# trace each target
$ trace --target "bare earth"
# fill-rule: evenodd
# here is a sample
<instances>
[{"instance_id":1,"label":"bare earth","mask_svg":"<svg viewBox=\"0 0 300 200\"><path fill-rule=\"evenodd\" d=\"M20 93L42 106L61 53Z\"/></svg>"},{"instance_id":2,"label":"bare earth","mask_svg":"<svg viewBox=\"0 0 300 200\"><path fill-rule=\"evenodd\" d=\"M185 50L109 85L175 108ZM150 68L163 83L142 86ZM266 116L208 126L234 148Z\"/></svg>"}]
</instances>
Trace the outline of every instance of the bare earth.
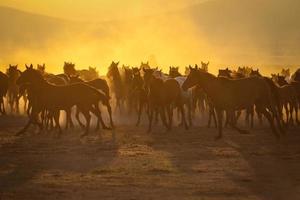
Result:
<instances>
[{"instance_id":1,"label":"bare earth","mask_svg":"<svg viewBox=\"0 0 300 200\"><path fill-rule=\"evenodd\" d=\"M167 133L158 125L150 135L145 132L145 126L138 128L127 125L120 126L114 131L103 131L96 133L92 133L86 138L80 139L80 131L68 131L60 139L50 133L36 134L32 128L29 134L18 137L14 136L16 132L25 123L26 119L18 117L0 117L0 199L128 199L172 199L228 200L239 199L255 200L259 199L270 200L296 200L300 198L300 129L293 128L285 137L278 141L271 134L268 128L253 129L249 135L241 135L228 129L225 130L224 139L218 141L214 141L216 130L196 126L188 131L184 131L180 128L174 128L174 131Z\"/></svg>"}]
</instances>

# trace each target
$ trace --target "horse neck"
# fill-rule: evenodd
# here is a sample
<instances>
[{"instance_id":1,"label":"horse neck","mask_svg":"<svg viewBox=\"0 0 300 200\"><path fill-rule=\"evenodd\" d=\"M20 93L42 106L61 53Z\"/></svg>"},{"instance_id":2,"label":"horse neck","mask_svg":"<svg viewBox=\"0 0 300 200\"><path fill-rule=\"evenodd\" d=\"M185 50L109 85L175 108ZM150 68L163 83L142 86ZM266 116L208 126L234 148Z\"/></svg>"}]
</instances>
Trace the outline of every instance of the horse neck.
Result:
<instances>
[{"instance_id":1,"label":"horse neck","mask_svg":"<svg viewBox=\"0 0 300 200\"><path fill-rule=\"evenodd\" d=\"M212 75L208 73L200 73L198 76L198 81L199 79L198 85L202 86L200 87L202 88L208 93L210 93L214 87L216 87L218 85L218 81L217 77L215 77Z\"/></svg>"}]
</instances>

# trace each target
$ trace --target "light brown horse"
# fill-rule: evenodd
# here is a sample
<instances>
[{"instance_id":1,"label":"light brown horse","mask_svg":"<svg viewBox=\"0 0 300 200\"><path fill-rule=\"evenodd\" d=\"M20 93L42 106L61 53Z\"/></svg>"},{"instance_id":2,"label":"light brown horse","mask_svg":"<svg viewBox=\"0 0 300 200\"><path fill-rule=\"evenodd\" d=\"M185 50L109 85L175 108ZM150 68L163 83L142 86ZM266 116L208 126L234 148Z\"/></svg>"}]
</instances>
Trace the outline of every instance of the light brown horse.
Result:
<instances>
[{"instance_id":1,"label":"light brown horse","mask_svg":"<svg viewBox=\"0 0 300 200\"><path fill-rule=\"evenodd\" d=\"M276 114L276 110L271 89L267 82L263 78L257 77L253 77L241 79L233 80L226 78L222 77L218 78L211 74L197 70L198 69L190 68L191 71L187 79L183 85L183 89L187 89L196 85L200 85L208 95L212 102L215 107L216 112L218 121L218 125L219 133L216 139L222 138L222 121L223 117L222 112L225 111L228 113L232 113L228 116L234 116L234 111L245 109L255 104L257 110L263 114L267 119L275 136L279 138L280 136L274 124L272 116L273 114L275 116L280 132L282 130L279 118ZM233 128L241 133L245 133L245 131L238 128L235 123L234 119L230 119L230 124Z\"/></svg>"},{"instance_id":2,"label":"light brown horse","mask_svg":"<svg viewBox=\"0 0 300 200\"><path fill-rule=\"evenodd\" d=\"M91 115L90 117L90 111L98 117L98 121L96 130L100 129L99 128L99 123L102 123L103 128L107 128L102 120L101 113L98 106L99 102L101 102L105 105L109 103L108 99L105 94L100 92L94 88L82 83L75 84L64 86L57 86L49 84L43 77L40 73L31 66L26 69L21 75L17 82L19 85L28 84L35 91L31 93L34 94L32 106L32 111L30 119L27 125L19 133L24 133L32 123L37 123L37 117L42 110L46 109L50 111L54 117L56 125L59 130L59 133L61 133L61 129L59 123L59 110L70 110L74 106L76 106L84 116L86 120L85 133L81 136L86 136L89 132Z\"/></svg>"}]
</instances>

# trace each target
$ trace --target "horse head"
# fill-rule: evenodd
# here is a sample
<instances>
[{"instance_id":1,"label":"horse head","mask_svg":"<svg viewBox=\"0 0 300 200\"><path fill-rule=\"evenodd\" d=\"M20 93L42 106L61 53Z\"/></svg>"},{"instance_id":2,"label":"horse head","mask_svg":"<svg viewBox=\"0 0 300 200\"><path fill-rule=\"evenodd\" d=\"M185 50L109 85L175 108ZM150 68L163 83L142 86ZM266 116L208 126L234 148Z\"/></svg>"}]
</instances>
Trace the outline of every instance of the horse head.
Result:
<instances>
[{"instance_id":1,"label":"horse head","mask_svg":"<svg viewBox=\"0 0 300 200\"><path fill-rule=\"evenodd\" d=\"M25 71L21 73L20 77L17 79L17 83L18 85L29 84L39 84L44 80L41 74L38 70L34 69L32 65L28 66L26 64L26 69Z\"/></svg>"},{"instance_id":2,"label":"horse head","mask_svg":"<svg viewBox=\"0 0 300 200\"><path fill-rule=\"evenodd\" d=\"M170 66L169 69L169 76L172 78L179 77L177 76L182 76L179 72L179 67L174 67Z\"/></svg>"}]
</instances>

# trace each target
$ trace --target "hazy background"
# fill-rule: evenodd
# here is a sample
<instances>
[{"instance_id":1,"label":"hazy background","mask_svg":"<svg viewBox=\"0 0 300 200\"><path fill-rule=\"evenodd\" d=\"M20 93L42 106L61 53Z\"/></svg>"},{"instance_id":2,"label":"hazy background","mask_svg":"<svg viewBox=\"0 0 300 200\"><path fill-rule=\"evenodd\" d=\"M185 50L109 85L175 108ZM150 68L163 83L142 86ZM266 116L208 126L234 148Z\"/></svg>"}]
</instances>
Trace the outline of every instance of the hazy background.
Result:
<instances>
[{"instance_id":1,"label":"hazy background","mask_svg":"<svg viewBox=\"0 0 300 200\"><path fill-rule=\"evenodd\" d=\"M48 71L62 72L63 61L74 61L78 69L93 66L97 67L101 74L105 73L108 65L113 60L129 65L139 65L141 61L150 60L151 64L160 66L166 70L169 65L181 66L183 71L184 66L209 60L211 64L210 71L215 72L218 68L228 66L248 65L261 68L263 72L280 71L281 67L295 67L299 64L300 42L300 1L296 0L177 0L170 1L158 0L147 1L143 0L130 0L126 1L116 0L107 1L103 0L67 0L63 1L57 0L0 0L0 70L4 70L9 63L18 63L22 66L26 63L46 63Z\"/></svg>"}]
</instances>

